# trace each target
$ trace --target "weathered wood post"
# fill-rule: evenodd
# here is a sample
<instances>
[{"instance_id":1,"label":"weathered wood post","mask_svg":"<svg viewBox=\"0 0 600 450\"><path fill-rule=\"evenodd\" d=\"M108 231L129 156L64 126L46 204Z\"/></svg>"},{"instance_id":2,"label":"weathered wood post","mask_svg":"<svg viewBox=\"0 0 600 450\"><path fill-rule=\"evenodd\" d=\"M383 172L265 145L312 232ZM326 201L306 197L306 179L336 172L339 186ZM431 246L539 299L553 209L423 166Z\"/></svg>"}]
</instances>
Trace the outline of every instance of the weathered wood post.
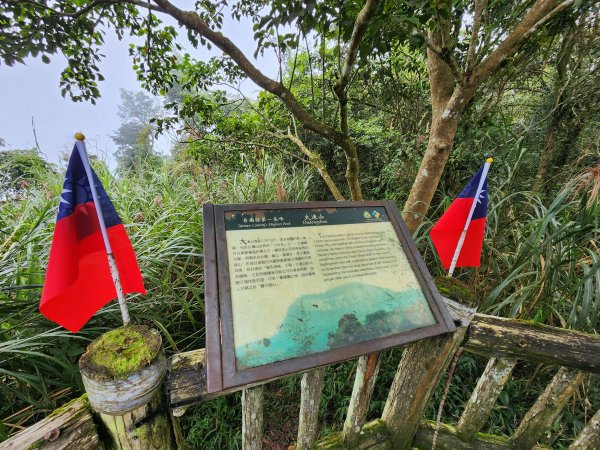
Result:
<instances>
[{"instance_id":1,"label":"weathered wood post","mask_svg":"<svg viewBox=\"0 0 600 450\"><path fill-rule=\"evenodd\" d=\"M368 409L377 378L381 362L379 353L363 356L358 360L353 391L343 429L344 443L349 448L355 447L358 443L360 438L360 432L367 416Z\"/></svg>"},{"instance_id":2,"label":"weathered wood post","mask_svg":"<svg viewBox=\"0 0 600 450\"><path fill-rule=\"evenodd\" d=\"M523 449L532 447L542 438L545 431L550 428L555 419L557 418L586 376L586 373L577 369L561 367L555 375L552 380L527 413L511 438L511 444L514 448Z\"/></svg>"},{"instance_id":3,"label":"weathered wood post","mask_svg":"<svg viewBox=\"0 0 600 450\"><path fill-rule=\"evenodd\" d=\"M108 332L93 341L79 361L83 381L91 406L105 427L110 441L106 443L108 448L123 449L176 449L170 418L165 403L163 388L163 382L167 367L160 334L147 326L129 325Z\"/></svg>"},{"instance_id":4,"label":"weathered wood post","mask_svg":"<svg viewBox=\"0 0 600 450\"><path fill-rule=\"evenodd\" d=\"M298 450L308 450L313 449L318 436L319 426L318 418L320 405L324 383L325 373L325 368L318 368L307 372L302 375L301 386L301 403L300 408L298 434L296 448Z\"/></svg>"},{"instance_id":5,"label":"weathered wood post","mask_svg":"<svg viewBox=\"0 0 600 450\"><path fill-rule=\"evenodd\" d=\"M411 448L411 444L421 422L427 404L446 369L465 338L469 322L474 310L473 308L457 326L456 331L447 335L439 336L423 340L411 345L405 350L390 389L382 415L383 420L392 436L392 448L405 450ZM471 306L477 303L475 294L463 283L455 279L443 277L437 277L436 284L442 295L458 300L461 304ZM460 308L460 304L455 305Z\"/></svg>"},{"instance_id":6,"label":"weathered wood post","mask_svg":"<svg viewBox=\"0 0 600 450\"><path fill-rule=\"evenodd\" d=\"M598 410L573 442L569 448L569 450L591 450L600 448L600 410Z\"/></svg>"},{"instance_id":7,"label":"weathered wood post","mask_svg":"<svg viewBox=\"0 0 600 450\"><path fill-rule=\"evenodd\" d=\"M460 439L466 442L472 442L475 438L477 434L486 423L497 400L504 386L509 379L516 364L517 360L513 358L491 358L488 363L473 392L457 425L457 434Z\"/></svg>"},{"instance_id":8,"label":"weathered wood post","mask_svg":"<svg viewBox=\"0 0 600 450\"><path fill-rule=\"evenodd\" d=\"M242 391L242 450L262 450L264 423L264 386L260 385L252 388L247 388Z\"/></svg>"}]
</instances>

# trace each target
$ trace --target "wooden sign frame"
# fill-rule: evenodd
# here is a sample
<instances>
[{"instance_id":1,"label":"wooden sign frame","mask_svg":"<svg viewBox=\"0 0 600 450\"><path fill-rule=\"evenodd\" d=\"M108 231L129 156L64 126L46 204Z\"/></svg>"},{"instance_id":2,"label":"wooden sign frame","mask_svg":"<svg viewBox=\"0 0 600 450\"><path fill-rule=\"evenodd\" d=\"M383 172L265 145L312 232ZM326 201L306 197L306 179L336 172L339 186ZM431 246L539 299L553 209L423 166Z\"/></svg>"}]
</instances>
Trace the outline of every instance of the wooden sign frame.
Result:
<instances>
[{"instance_id":1,"label":"wooden sign frame","mask_svg":"<svg viewBox=\"0 0 600 450\"><path fill-rule=\"evenodd\" d=\"M248 385L326 365L413 342L422 339L454 331L455 326L403 220L395 204L390 201L367 201L363 202L322 202L216 205L207 203L203 205L206 337L207 386L209 394L244 385ZM320 352L258 366L238 369L235 355L230 266L228 253L225 215L263 212L267 214L277 211L292 210L336 211L342 208L360 208L366 211L372 208L384 211L396 234L435 320L435 324Z\"/></svg>"}]
</instances>

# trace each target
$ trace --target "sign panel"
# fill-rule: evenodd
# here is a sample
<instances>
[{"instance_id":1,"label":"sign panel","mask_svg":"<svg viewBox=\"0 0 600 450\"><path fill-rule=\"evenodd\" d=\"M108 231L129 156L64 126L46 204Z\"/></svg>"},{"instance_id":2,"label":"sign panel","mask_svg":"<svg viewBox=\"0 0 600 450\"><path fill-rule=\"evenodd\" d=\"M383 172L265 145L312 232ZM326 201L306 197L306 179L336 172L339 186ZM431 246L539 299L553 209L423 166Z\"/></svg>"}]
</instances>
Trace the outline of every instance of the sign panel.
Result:
<instances>
[{"instance_id":1,"label":"sign panel","mask_svg":"<svg viewBox=\"0 0 600 450\"><path fill-rule=\"evenodd\" d=\"M453 330L454 326L394 205L389 202L322 202L307 204L227 205L204 205L207 337L208 390L212 392L296 372ZM209 277L218 282L218 287L209 283Z\"/></svg>"}]
</instances>

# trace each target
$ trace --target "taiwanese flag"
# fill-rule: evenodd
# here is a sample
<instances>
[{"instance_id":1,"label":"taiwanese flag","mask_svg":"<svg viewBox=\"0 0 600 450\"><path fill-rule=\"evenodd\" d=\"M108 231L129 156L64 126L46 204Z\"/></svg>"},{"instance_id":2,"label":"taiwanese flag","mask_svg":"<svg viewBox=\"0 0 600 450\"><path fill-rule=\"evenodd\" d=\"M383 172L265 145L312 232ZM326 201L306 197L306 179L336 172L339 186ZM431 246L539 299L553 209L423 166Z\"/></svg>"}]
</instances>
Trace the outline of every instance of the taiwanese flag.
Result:
<instances>
[{"instance_id":1,"label":"taiwanese flag","mask_svg":"<svg viewBox=\"0 0 600 450\"><path fill-rule=\"evenodd\" d=\"M105 246L88 178L76 144L69 161L59 207L58 213L40 305L42 315L75 333L102 307L118 295L111 275ZM146 294L134 252L123 225L108 196L91 167L92 174L113 254L118 270L124 294L135 292Z\"/></svg>"},{"instance_id":2,"label":"taiwanese flag","mask_svg":"<svg viewBox=\"0 0 600 450\"><path fill-rule=\"evenodd\" d=\"M444 268L449 269L461 235L467 222L482 175L486 177L474 209L457 262L456 267L479 267L486 218L488 198L487 191L487 167L491 163L487 162L479 170L430 231L430 235Z\"/></svg>"}]
</instances>

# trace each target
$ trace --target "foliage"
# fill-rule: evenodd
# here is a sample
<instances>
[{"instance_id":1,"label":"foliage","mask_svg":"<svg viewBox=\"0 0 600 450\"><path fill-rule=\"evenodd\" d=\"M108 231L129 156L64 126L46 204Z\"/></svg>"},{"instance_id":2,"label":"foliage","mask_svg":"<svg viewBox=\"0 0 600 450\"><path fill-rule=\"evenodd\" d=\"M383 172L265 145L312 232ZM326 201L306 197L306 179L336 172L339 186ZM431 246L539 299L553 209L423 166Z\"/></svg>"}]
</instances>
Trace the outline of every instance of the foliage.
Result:
<instances>
[{"instance_id":1,"label":"foliage","mask_svg":"<svg viewBox=\"0 0 600 450\"><path fill-rule=\"evenodd\" d=\"M140 166L144 164L160 163L160 159L154 150L154 139L156 130L152 123L160 113L161 109L156 100L143 92L135 92L121 89L121 102L118 108L118 116L122 119L122 123L111 137L118 148L115 154L120 168L127 170L139 170Z\"/></svg>"},{"instance_id":2,"label":"foliage","mask_svg":"<svg viewBox=\"0 0 600 450\"><path fill-rule=\"evenodd\" d=\"M0 198L19 196L23 194L28 188L40 185L48 172L52 172L54 169L46 160L42 158L36 149L30 149L26 150L8 150L0 151Z\"/></svg>"},{"instance_id":3,"label":"foliage","mask_svg":"<svg viewBox=\"0 0 600 450\"><path fill-rule=\"evenodd\" d=\"M523 318L531 318L540 322L597 333L600 308L600 259L597 252L597 243L600 238L600 205L590 188L599 183L594 172L590 171L580 175L565 185L553 200L545 204L536 193L526 192L505 193L502 199L498 198L491 217L491 240L503 243L505 250L501 252L491 250L482 269L482 275L494 273L497 280L488 291L483 307L491 313ZM502 224L513 221L511 228ZM515 217L521 217L521 221L515 222Z\"/></svg>"}]
</instances>

